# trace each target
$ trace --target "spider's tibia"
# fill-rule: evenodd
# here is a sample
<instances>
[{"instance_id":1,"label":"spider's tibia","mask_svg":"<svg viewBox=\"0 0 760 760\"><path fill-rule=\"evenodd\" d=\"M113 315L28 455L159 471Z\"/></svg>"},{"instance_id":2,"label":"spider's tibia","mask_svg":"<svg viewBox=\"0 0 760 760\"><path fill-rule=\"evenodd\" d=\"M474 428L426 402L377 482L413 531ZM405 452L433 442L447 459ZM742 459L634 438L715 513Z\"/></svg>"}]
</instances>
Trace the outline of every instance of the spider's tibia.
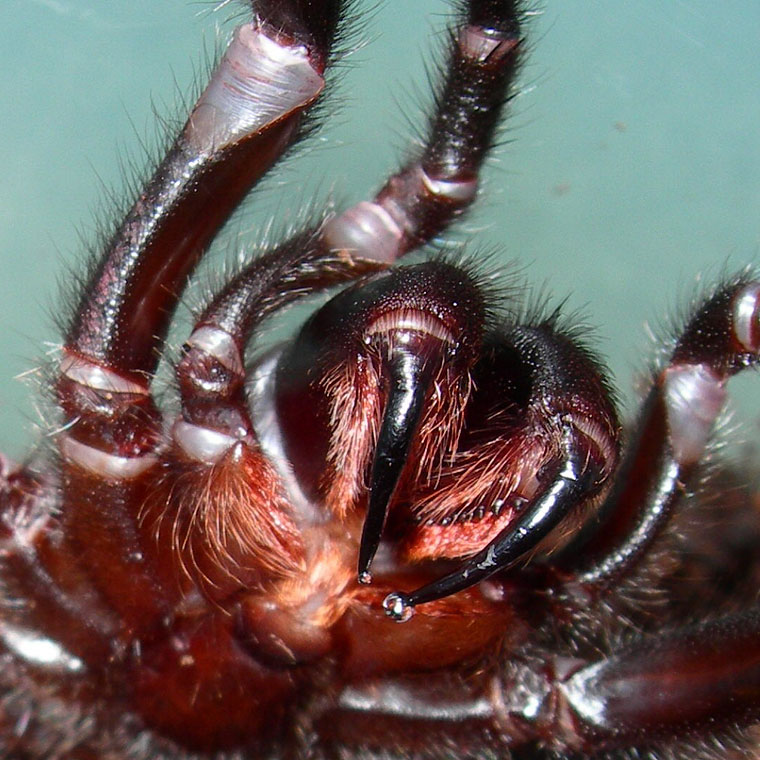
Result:
<instances>
[{"instance_id":1,"label":"spider's tibia","mask_svg":"<svg viewBox=\"0 0 760 760\"><path fill-rule=\"evenodd\" d=\"M446 81L437 97L437 112L431 122L428 141L421 158L421 167L431 183L457 183L474 184L483 159L492 145L519 61L521 46L519 9L509 2L497 15L493 4L472 2L468 20L459 30L452 45ZM448 194L439 203L446 199L456 207L465 205ZM487 10L480 6L491 5Z\"/></svg>"},{"instance_id":2,"label":"spider's tibia","mask_svg":"<svg viewBox=\"0 0 760 760\"><path fill-rule=\"evenodd\" d=\"M376 264L355 260L350 257L332 252L323 239L324 224L320 221L297 232L284 242L257 257L226 284L210 301L199 318L194 335L199 335L202 328L215 329L226 332L240 352L264 320L291 303L332 286L349 282L378 269Z\"/></svg>"}]
</instances>

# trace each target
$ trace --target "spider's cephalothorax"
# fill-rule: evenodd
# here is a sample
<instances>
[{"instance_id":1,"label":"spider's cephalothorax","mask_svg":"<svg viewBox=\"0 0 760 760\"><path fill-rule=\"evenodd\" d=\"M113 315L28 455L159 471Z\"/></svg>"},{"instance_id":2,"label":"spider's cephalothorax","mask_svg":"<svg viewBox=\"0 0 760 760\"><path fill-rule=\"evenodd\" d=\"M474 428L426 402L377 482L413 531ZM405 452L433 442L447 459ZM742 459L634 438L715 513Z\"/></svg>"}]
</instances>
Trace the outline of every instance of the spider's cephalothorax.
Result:
<instances>
[{"instance_id":1,"label":"spider's cephalothorax","mask_svg":"<svg viewBox=\"0 0 760 760\"><path fill-rule=\"evenodd\" d=\"M654 372L638 418L624 441L601 365L561 315L527 307L452 253L411 266L394 266L397 259L437 237L471 204L523 54L523 8L517 0L462 0L450 30L448 52L423 145L371 200L313 222L233 275L202 309L174 367L179 410L159 410L152 387L165 334L189 276L222 225L252 187L302 133L307 112L320 98L346 8L341 0L255 0L170 149L104 247L67 328L53 387L60 417L54 452L0 472L0 757L61 759L426 758L755 757L760 701L760 615L754 603L760 575L760 521L737 473L716 464L705 474L709 441L732 375L756 363L760 350L760 282L747 273L719 284L696 305L665 361ZM332 295L289 342L252 361L249 347L265 320L297 299L332 288Z\"/></svg>"}]
</instances>

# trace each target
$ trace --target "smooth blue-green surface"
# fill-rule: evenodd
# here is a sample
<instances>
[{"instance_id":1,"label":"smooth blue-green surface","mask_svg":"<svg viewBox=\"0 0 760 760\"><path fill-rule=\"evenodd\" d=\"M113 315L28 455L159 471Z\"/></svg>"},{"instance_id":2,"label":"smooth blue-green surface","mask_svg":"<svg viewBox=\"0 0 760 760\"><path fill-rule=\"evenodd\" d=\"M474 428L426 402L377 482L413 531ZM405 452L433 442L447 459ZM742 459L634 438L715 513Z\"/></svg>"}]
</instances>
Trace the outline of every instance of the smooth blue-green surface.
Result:
<instances>
[{"instance_id":1,"label":"smooth blue-green surface","mask_svg":"<svg viewBox=\"0 0 760 760\"><path fill-rule=\"evenodd\" d=\"M630 398L633 372L652 351L643 323L656 325L694 292L696 275L716 276L727 262L732 269L758 260L760 237L760 4L753 0L638 0L546 0L530 27L531 52L504 145L489 168L480 209L455 236L473 250L501 250L505 260L519 259L525 279L544 284L595 325L599 350L609 358L618 387ZM18 457L33 437L35 389L12 378L41 362L46 349L60 340L52 318L59 313L56 281L69 278L69 261L83 249L78 233L92 237L92 210L102 203L105 187L118 187L122 170L118 156L141 160L140 138L153 139L152 101L160 113L171 112L179 91L187 92L224 31L233 8L182 0L1 0L0 5L0 160L3 172L0 188L0 448ZM338 112L295 161L257 197L261 213L247 212L232 225L236 233L254 234L272 213L279 217L330 190L345 201L366 197L396 160L410 131L407 122L418 123L431 26L440 30L447 5L439 0L385 0L361 25L364 42L339 71ZM743 401L743 416L754 422L760 405ZM759 378L745 385L745 396L758 398Z\"/></svg>"}]
</instances>

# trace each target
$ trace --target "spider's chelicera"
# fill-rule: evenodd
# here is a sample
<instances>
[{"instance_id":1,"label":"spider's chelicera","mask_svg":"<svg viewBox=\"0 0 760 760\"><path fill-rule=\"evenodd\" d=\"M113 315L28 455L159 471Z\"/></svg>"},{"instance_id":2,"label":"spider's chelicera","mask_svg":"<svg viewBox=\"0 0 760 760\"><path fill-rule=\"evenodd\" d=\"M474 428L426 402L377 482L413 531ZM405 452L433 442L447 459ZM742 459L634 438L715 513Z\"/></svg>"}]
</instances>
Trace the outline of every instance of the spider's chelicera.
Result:
<instances>
[{"instance_id":1,"label":"spider's chelicera","mask_svg":"<svg viewBox=\"0 0 760 760\"><path fill-rule=\"evenodd\" d=\"M523 8L517 0L461 0L423 146L371 200L314 221L240 270L203 307L174 367L179 410L161 413L151 389L165 335L188 278L222 225L255 183L304 131L305 117L320 97L345 13L341 0L255 0L180 132L92 268L66 332L54 384L60 426L54 450L1 473L0 756L12 758L141 759L224 758L756 757L752 723L760 714L760 621L755 604L760 536L752 499L732 469L703 467L730 376L756 363L760 346L760 283L747 273L720 283L697 304L652 380L637 420L621 446L620 424L600 363L559 313L514 303L515 295L451 253L409 267L395 261L439 236L476 198L480 167L495 139L523 53ZM330 288L333 294L289 342L254 359L250 346L265 320L296 300Z\"/></svg>"}]
</instances>

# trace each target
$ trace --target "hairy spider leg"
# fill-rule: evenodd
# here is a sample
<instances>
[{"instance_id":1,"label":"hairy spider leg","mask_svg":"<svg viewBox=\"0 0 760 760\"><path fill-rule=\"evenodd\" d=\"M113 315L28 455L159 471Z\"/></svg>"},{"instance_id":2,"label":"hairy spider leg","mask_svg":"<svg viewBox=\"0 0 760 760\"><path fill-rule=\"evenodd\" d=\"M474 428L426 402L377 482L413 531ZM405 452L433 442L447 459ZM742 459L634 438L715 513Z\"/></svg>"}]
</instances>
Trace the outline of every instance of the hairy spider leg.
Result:
<instances>
[{"instance_id":1,"label":"hairy spider leg","mask_svg":"<svg viewBox=\"0 0 760 760\"><path fill-rule=\"evenodd\" d=\"M67 539L83 558L96 586L128 623L138 629L158 622L171 609L173 580L162 577L161 563L150 555L153 542L141 539L137 523L139 508L147 497L146 487L158 465L163 422L148 389L160 356L160 346L189 275L219 229L250 188L297 138L306 112L324 89L324 74L340 15L340 2L305 3L293 2L255 4L252 22L240 26L172 147L110 240L85 289L67 332L56 389L65 429L59 436L66 510L62 518Z\"/></svg>"},{"instance_id":2,"label":"hairy spider leg","mask_svg":"<svg viewBox=\"0 0 760 760\"><path fill-rule=\"evenodd\" d=\"M544 695L543 702L548 706L552 699L561 707L554 712L547 710L534 725L539 735L547 737L547 742L591 752L628 747L645 735L648 743L680 737L707 725L714 732L745 725L760 716L760 611L750 610L642 638L619 649L604 659L582 665L578 663L568 672L557 671L557 678ZM561 716L563 712L572 714L572 730L568 731Z\"/></svg>"},{"instance_id":3,"label":"hairy spider leg","mask_svg":"<svg viewBox=\"0 0 760 760\"><path fill-rule=\"evenodd\" d=\"M325 227L324 236L327 247L347 250L358 256L390 264L403 255L435 238L469 207L476 197L481 166L497 138L505 105L512 95L511 88L521 60L524 42L521 36L521 23L525 12L518 0L466 0L463 15L451 29L447 59L435 94L435 105L422 146L402 169L389 177L372 202L360 202L330 221Z\"/></svg>"},{"instance_id":4,"label":"hairy spider leg","mask_svg":"<svg viewBox=\"0 0 760 760\"><path fill-rule=\"evenodd\" d=\"M759 284L746 275L742 275L716 289L695 311L683 330L666 365L656 374L610 492L600 509L598 520L591 522L565 549L557 564L562 573L568 573L567 590L576 589L584 599L606 594L636 568L640 560L668 524L678 499L696 485L700 463L705 453L714 425L725 405L727 381L740 370L757 365L760 348L760 326L758 322Z\"/></svg>"}]
</instances>

